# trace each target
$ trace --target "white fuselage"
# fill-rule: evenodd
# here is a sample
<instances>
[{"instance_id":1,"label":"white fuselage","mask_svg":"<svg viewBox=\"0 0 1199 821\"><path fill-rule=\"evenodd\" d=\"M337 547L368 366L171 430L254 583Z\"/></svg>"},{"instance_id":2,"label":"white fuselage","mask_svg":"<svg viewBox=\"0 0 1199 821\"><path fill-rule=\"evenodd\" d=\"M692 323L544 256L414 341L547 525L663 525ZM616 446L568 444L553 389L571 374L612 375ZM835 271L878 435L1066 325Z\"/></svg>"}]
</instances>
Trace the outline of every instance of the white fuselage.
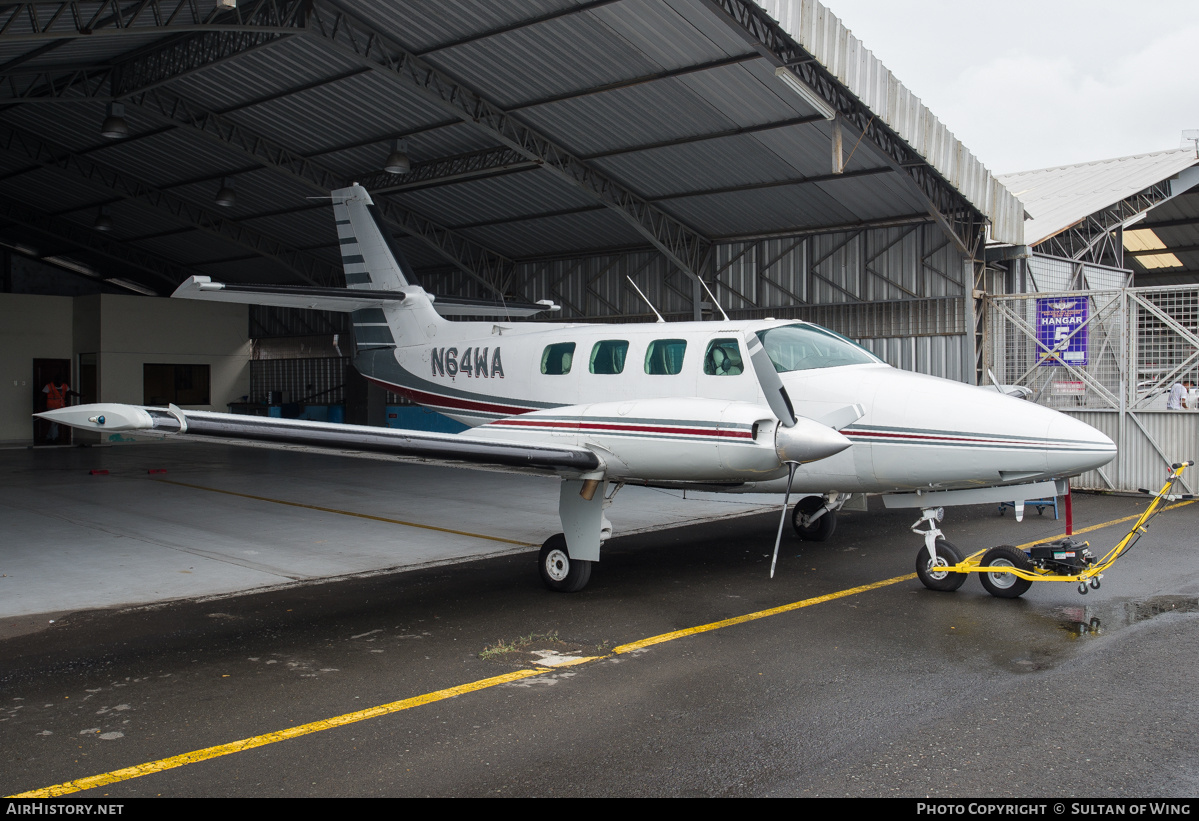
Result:
<instances>
[{"instance_id":1,"label":"white fuselage","mask_svg":"<svg viewBox=\"0 0 1199 821\"><path fill-rule=\"evenodd\" d=\"M750 321L596 325L444 323L419 343L362 352L356 362L361 372L394 391L476 428L463 435L560 441L589 447L606 455L611 479L662 481L738 481L740 490L774 490L785 474L773 452L776 417L771 414L747 355L745 335L806 322ZM799 416L822 421L859 404L865 415L841 430L853 447L800 468L794 485L798 491L885 492L930 487L948 488L1003 484L1069 476L1101 466L1115 456L1115 445L1098 431L1058 412L992 391L893 368L866 354L854 364L783 362L779 374ZM740 357L740 366L728 367L729 354ZM713 364L715 348L720 350L723 368ZM677 463L677 469L662 471L663 461Z\"/></svg>"}]
</instances>

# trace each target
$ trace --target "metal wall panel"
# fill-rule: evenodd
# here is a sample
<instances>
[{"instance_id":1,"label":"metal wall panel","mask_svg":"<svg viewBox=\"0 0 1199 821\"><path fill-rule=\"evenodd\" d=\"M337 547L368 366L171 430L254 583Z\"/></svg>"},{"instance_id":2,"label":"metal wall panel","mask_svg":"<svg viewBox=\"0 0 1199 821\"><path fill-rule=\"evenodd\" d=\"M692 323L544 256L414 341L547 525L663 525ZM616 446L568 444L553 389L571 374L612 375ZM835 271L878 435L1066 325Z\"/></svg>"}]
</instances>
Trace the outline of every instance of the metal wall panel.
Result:
<instances>
[{"instance_id":1,"label":"metal wall panel","mask_svg":"<svg viewBox=\"0 0 1199 821\"><path fill-rule=\"evenodd\" d=\"M964 334L952 336L897 337L877 339L858 339L861 344L894 367L962 382L970 382L972 377L970 359L966 347L967 340Z\"/></svg>"},{"instance_id":2,"label":"metal wall panel","mask_svg":"<svg viewBox=\"0 0 1199 821\"><path fill-rule=\"evenodd\" d=\"M1137 413L1135 422L1127 420L1121 425L1121 414L1116 410L1066 411L1067 415L1080 420L1099 430L1118 444L1117 460L1098 471L1090 471L1072 480L1072 488L1134 492L1140 488L1158 489L1165 479L1167 466L1175 462L1196 459L1199 454L1199 415L1189 412L1163 411L1144 411ZM1185 492L1194 493L1199 484L1192 470L1184 474Z\"/></svg>"},{"instance_id":3,"label":"metal wall panel","mask_svg":"<svg viewBox=\"0 0 1199 821\"><path fill-rule=\"evenodd\" d=\"M283 391L285 402L307 402L313 404L337 404L345 401L345 375L350 359L343 357L251 360L249 402L265 403L269 391Z\"/></svg>"},{"instance_id":4,"label":"metal wall panel","mask_svg":"<svg viewBox=\"0 0 1199 821\"><path fill-rule=\"evenodd\" d=\"M1083 288L1098 290L1123 288L1127 282L1129 274L1127 270L1098 265L1042 254L1035 254L1027 260L1029 279L1027 291L1052 292Z\"/></svg>"},{"instance_id":5,"label":"metal wall panel","mask_svg":"<svg viewBox=\"0 0 1199 821\"><path fill-rule=\"evenodd\" d=\"M858 341L893 366L972 383L970 342L969 264L938 228L927 222L833 234L767 238L752 242L717 243L706 280L731 318L793 318L814 322ZM548 320L653 321L653 313L627 282L630 276L667 320L692 320L694 283L654 251L632 251L625 253L521 263L514 267L509 292L528 300L552 299L563 307L561 313L542 318ZM479 296L477 285L460 273L447 272L421 283L432 292Z\"/></svg>"}]
</instances>

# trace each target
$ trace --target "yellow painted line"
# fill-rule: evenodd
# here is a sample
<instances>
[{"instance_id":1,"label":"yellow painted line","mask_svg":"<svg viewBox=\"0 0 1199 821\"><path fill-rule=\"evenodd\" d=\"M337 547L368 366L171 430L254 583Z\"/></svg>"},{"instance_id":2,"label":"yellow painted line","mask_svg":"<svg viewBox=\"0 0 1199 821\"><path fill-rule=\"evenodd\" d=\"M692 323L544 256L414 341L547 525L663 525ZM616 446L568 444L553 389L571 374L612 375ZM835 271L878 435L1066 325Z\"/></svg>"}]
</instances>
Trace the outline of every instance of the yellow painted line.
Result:
<instances>
[{"instance_id":1,"label":"yellow painted line","mask_svg":"<svg viewBox=\"0 0 1199 821\"><path fill-rule=\"evenodd\" d=\"M504 538L395 519L295 502L260 496L165 479L156 479L157 482L266 502L370 520L486 540L528 547L537 547L537 544Z\"/></svg>"},{"instance_id":2,"label":"yellow painted line","mask_svg":"<svg viewBox=\"0 0 1199 821\"><path fill-rule=\"evenodd\" d=\"M14 795L9 798L44 798L61 796L228 755L333 728L398 712L471 692L546 673L547 669L539 668L514 672L331 718L192 752Z\"/></svg>"},{"instance_id":3,"label":"yellow painted line","mask_svg":"<svg viewBox=\"0 0 1199 821\"><path fill-rule=\"evenodd\" d=\"M530 677L552 672L555 668L540 667L514 672L271 733L252 737L179 755L6 797L12 798L44 798L62 796L180 767L377 717ZM916 578L915 573L902 576L716 622L649 638L615 648L613 654L623 653L733 625L739 624L862 593ZM583 657L562 666L572 666L603 659L610 656Z\"/></svg>"},{"instance_id":4,"label":"yellow painted line","mask_svg":"<svg viewBox=\"0 0 1199 821\"><path fill-rule=\"evenodd\" d=\"M613 654L627 653L654 645L726 627L772 616L862 593L917 578L914 573L789 604L686 629L663 634L616 647Z\"/></svg>"},{"instance_id":5,"label":"yellow painted line","mask_svg":"<svg viewBox=\"0 0 1199 821\"><path fill-rule=\"evenodd\" d=\"M1071 536L1075 536L1109 527L1115 525L1136 520L1140 517L1140 513L1077 530ZM1020 549L1024 549L1061 538L1067 538L1065 533L1060 536L1043 537L1034 541L1015 546ZM1194 504L1199 499L1175 503L1161 508L1162 512L1184 506Z\"/></svg>"}]
</instances>

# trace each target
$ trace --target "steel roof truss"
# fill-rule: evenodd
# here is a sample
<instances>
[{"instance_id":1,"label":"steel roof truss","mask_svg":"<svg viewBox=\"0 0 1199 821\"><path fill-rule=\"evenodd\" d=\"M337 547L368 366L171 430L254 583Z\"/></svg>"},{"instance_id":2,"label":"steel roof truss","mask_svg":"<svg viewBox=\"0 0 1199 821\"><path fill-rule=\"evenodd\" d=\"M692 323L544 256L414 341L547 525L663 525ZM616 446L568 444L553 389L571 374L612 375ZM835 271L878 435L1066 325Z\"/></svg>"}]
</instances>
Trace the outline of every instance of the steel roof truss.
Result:
<instances>
[{"instance_id":1,"label":"steel roof truss","mask_svg":"<svg viewBox=\"0 0 1199 821\"><path fill-rule=\"evenodd\" d=\"M130 102L140 105L170 121L191 127L210 139L250 157L265 168L284 173L323 196L348 182L324 166L259 135L223 116L202 110L180 96L162 89L155 89L132 97ZM387 222L409 235L422 240L441 255L488 288L495 289L499 274L512 265L506 258L424 218L382 197L376 197L376 204Z\"/></svg>"},{"instance_id":2,"label":"steel roof truss","mask_svg":"<svg viewBox=\"0 0 1199 821\"><path fill-rule=\"evenodd\" d=\"M45 67L21 70L22 57L11 61L1 71L0 100L35 102L77 101L81 97L110 101L174 80L181 76L303 31L307 0L261 0L223 14L210 16L205 24L191 24L201 18L193 0L142 0L122 5L110 0L101 5L115 9L115 13L100 21L103 27L83 30L89 37L101 33L130 37L152 33L199 32L192 37L174 37L133 52L111 63L69 68ZM3 34L4 30L12 31L14 22L0 13L0 43L19 35ZM78 3L32 3L25 6L78 6ZM38 21L44 31L55 27Z\"/></svg>"},{"instance_id":3,"label":"steel roof truss","mask_svg":"<svg viewBox=\"0 0 1199 821\"><path fill-rule=\"evenodd\" d=\"M1037 252L1079 261L1087 261L1101 264L1104 257L1109 253L1116 261L1116 267L1122 267L1123 250L1122 245L1109 246L1113 233L1129 220L1172 197L1170 180L1164 180L1088 216L1076 224L1036 246Z\"/></svg>"},{"instance_id":4,"label":"steel roof truss","mask_svg":"<svg viewBox=\"0 0 1199 821\"><path fill-rule=\"evenodd\" d=\"M54 0L5 4L0 10L0 41L53 41L83 37L91 38L166 31L170 33L209 31L218 28L227 30L272 28L278 31L294 29L296 18L302 16L306 0L260 0L227 10L212 7L204 12L198 0L104 0L89 2Z\"/></svg>"},{"instance_id":5,"label":"steel roof truss","mask_svg":"<svg viewBox=\"0 0 1199 821\"><path fill-rule=\"evenodd\" d=\"M439 71L409 52L383 32L323 0L314 0L308 30L312 35L322 37L348 55L417 89L444 109L530 159L543 163L543 167L565 181L586 192L619 214L673 262L692 276L696 276L709 241L688 226L671 217L488 101L476 92Z\"/></svg>"},{"instance_id":6,"label":"steel roof truss","mask_svg":"<svg viewBox=\"0 0 1199 821\"><path fill-rule=\"evenodd\" d=\"M66 219L49 214L32 206L0 196L0 217L62 240L68 244L152 275L172 288L181 281L200 272L152 253L141 250L129 242L111 238Z\"/></svg>"},{"instance_id":7,"label":"steel roof truss","mask_svg":"<svg viewBox=\"0 0 1199 821\"><path fill-rule=\"evenodd\" d=\"M280 263L311 284L328 285L342 280L341 268L307 253L292 249L280 241L196 205L178 196L153 187L140 180L114 168L103 165L25 131L0 122L0 146L8 151L21 153L40 165L70 171L97 185L111 189L128 199L142 199L154 206L170 213L181 221Z\"/></svg>"},{"instance_id":8,"label":"steel roof truss","mask_svg":"<svg viewBox=\"0 0 1199 821\"><path fill-rule=\"evenodd\" d=\"M540 164L505 146L500 146L454 156L414 164L407 173L400 175L374 170L355 176L354 180L373 194L407 190L468 180L519 170L538 168Z\"/></svg>"}]
</instances>

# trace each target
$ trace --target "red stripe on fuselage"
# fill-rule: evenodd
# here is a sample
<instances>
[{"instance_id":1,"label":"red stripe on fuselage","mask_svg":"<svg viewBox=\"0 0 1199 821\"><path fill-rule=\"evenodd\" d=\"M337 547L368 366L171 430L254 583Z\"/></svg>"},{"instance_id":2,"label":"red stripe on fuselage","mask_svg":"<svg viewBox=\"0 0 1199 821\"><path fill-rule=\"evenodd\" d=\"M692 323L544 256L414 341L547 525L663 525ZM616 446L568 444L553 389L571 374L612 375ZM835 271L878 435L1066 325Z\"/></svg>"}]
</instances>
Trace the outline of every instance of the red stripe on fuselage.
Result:
<instances>
[{"instance_id":1,"label":"red stripe on fuselage","mask_svg":"<svg viewBox=\"0 0 1199 821\"><path fill-rule=\"evenodd\" d=\"M594 423L583 420L561 421L521 418L499 420L487 424L497 426L512 426L605 431L616 432L655 433L677 435L697 435L723 437L753 439L752 431L736 430L702 429L680 428L646 425L623 425L607 423Z\"/></svg>"},{"instance_id":2,"label":"red stripe on fuselage","mask_svg":"<svg viewBox=\"0 0 1199 821\"><path fill-rule=\"evenodd\" d=\"M506 416L518 415L533 412L535 408L500 405L489 403L455 398L442 395L428 393L387 382L373 377L365 377L370 381L380 385L393 392L404 396L421 405L458 410L471 410Z\"/></svg>"}]
</instances>

